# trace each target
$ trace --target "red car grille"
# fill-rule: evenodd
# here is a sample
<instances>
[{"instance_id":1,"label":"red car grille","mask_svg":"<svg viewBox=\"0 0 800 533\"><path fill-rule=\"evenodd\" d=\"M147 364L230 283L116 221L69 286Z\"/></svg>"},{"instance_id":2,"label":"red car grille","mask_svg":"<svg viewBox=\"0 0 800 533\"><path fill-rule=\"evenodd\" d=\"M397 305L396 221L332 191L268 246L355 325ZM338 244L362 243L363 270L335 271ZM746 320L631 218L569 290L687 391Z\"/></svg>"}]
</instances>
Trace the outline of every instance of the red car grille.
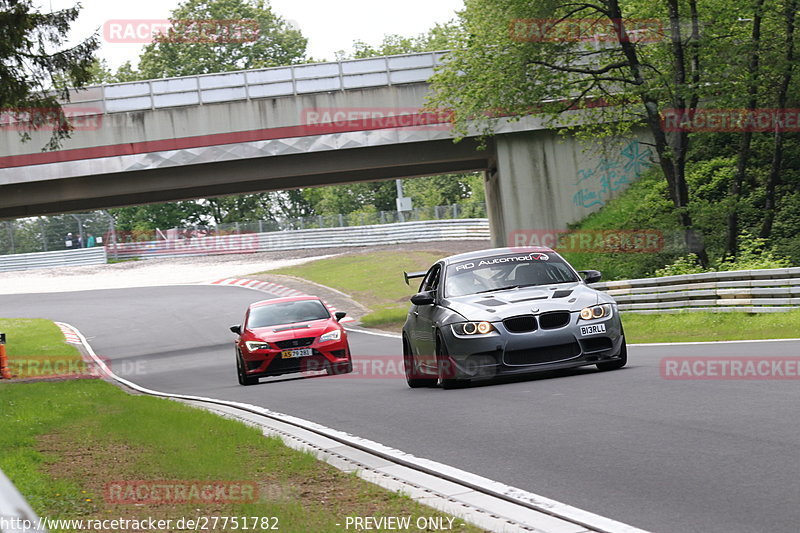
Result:
<instances>
[{"instance_id":1,"label":"red car grille","mask_svg":"<svg viewBox=\"0 0 800 533\"><path fill-rule=\"evenodd\" d=\"M303 338L298 338L279 341L273 343L279 348L284 349L297 348L309 346L313 343L316 337L307 337Z\"/></svg>"}]
</instances>

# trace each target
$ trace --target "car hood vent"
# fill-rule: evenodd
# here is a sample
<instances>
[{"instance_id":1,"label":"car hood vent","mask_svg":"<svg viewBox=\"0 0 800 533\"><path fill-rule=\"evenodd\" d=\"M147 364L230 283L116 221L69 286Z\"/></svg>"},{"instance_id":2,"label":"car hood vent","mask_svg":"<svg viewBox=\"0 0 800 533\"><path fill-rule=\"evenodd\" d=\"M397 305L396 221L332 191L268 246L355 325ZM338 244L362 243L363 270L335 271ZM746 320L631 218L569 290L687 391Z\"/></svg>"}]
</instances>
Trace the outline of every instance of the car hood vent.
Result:
<instances>
[{"instance_id":1,"label":"car hood vent","mask_svg":"<svg viewBox=\"0 0 800 533\"><path fill-rule=\"evenodd\" d=\"M573 291L571 290L557 290L553 293L552 298L563 298L567 297L571 295Z\"/></svg>"},{"instance_id":2,"label":"car hood vent","mask_svg":"<svg viewBox=\"0 0 800 533\"><path fill-rule=\"evenodd\" d=\"M506 305L506 302L500 301L501 300L489 299L485 299L487 300L483 300L475 302L477 304L487 306L487 307L494 306Z\"/></svg>"},{"instance_id":3,"label":"car hood vent","mask_svg":"<svg viewBox=\"0 0 800 533\"><path fill-rule=\"evenodd\" d=\"M543 296L539 296L533 297L514 300L511 300L512 303L516 303L529 301L546 299L549 297L546 295L541 295Z\"/></svg>"}]
</instances>

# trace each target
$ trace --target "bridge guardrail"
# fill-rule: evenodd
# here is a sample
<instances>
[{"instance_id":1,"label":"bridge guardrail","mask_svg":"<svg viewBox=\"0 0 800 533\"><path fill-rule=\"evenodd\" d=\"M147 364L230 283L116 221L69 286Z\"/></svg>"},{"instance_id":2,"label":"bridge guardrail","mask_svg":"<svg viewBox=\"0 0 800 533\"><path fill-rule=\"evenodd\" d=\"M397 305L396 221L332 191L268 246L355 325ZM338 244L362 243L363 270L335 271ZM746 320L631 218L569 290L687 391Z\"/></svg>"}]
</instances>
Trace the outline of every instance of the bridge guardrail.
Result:
<instances>
[{"instance_id":1,"label":"bridge guardrail","mask_svg":"<svg viewBox=\"0 0 800 533\"><path fill-rule=\"evenodd\" d=\"M0 472L0 531L3 533L21 533L25 532L34 533L46 533L46 529L39 529L39 519L24 498L1 470Z\"/></svg>"},{"instance_id":2,"label":"bridge guardrail","mask_svg":"<svg viewBox=\"0 0 800 533\"><path fill-rule=\"evenodd\" d=\"M800 267L788 268L716 272L594 283L592 287L606 292L615 298L621 312L653 314L701 311L722 312L735 311L756 313L775 312L784 312L800 308Z\"/></svg>"},{"instance_id":3,"label":"bridge guardrail","mask_svg":"<svg viewBox=\"0 0 800 533\"><path fill-rule=\"evenodd\" d=\"M488 218L476 219L449 219L335 228L325 228L257 233L247 233L184 239L108 244L108 255L120 259L249 253L314 248L326 248L379 245L447 240L488 240L490 235Z\"/></svg>"},{"instance_id":4,"label":"bridge guardrail","mask_svg":"<svg viewBox=\"0 0 800 533\"><path fill-rule=\"evenodd\" d=\"M82 249L7 255L0 255L0 272L38 269L68 266L107 264L107 256L105 247L94 247Z\"/></svg>"},{"instance_id":5,"label":"bridge guardrail","mask_svg":"<svg viewBox=\"0 0 800 533\"><path fill-rule=\"evenodd\" d=\"M120 83L89 87L70 93L71 102L64 105L64 109L76 116L145 110L261 98L268 98L333 91L426 82L434 74L434 68L442 62L445 51L436 51L324 63L302 64L279 67Z\"/></svg>"}]
</instances>

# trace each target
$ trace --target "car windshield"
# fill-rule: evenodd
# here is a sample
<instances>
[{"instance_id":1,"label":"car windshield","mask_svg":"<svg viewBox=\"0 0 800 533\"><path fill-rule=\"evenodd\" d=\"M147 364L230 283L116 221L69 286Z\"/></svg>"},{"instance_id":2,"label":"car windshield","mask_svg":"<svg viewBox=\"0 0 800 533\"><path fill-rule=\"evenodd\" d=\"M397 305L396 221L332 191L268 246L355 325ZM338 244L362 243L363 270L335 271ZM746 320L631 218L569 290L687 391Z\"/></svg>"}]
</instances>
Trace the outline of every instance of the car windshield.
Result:
<instances>
[{"instance_id":1,"label":"car windshield","mask_svg":"<svg viewBox=\"0 0 800 533\"><path fill-rule=\"evenodd\" d=\"M445 296L452 297L521 287L580 281L575 273L564 261L554 254L538 253L503 255L494 256L451 264L447 268L445 288Z\"/></svg>"},{"instance_id":2,"label":"car windshield","mask_svg":"<svg viewBox=\"0 0 800 533\"><path fill-rule=\"evenodd\" d=\"M318 320L326 319L330 318L330 313L320 300L301 300L295 301L275 303L252 308L249 315L248 324L248 328L258 328L297 323Z\"/></svg>"}]
</instances>

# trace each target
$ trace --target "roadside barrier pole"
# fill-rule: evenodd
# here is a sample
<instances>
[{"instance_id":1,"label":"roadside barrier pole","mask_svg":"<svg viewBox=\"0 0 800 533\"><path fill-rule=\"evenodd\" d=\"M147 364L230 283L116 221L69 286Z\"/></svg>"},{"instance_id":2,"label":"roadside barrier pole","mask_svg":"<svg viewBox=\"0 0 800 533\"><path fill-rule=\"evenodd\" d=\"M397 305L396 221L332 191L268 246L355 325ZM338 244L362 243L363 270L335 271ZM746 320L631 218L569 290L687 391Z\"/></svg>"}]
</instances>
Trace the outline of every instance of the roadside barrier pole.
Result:
<instances>
[{"instance_id":1,"label":"roadside barrier pole","mask_svg":"<svg viewBox=\"0 0 800 533\"><path fill-rule=\"evenodd\" d=\"M11 379L11 375L8 366L8 361L6 352L5 347L6 338L5 333L0 333L0 378L5 379Z\"/></svg>"}]
</instances>

